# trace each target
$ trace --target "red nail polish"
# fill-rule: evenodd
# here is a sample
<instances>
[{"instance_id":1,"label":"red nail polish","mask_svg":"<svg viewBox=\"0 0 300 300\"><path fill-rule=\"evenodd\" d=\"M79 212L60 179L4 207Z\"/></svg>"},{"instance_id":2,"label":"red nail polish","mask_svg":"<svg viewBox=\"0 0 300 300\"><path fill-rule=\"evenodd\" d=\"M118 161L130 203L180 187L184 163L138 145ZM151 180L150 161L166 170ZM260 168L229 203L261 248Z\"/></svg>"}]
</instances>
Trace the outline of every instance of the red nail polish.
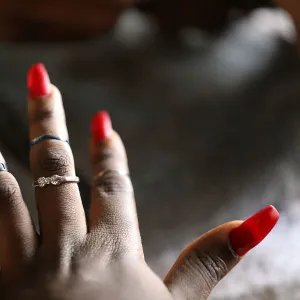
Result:
<instances>
[{"instance_id":1,"label":"red nail polish","mask_svg":"<svg viewBox=\"0 0 300 300\"><path fill-rule=\"evenodd\" d=\"M44 65L42 63L39 63L32 65L28 72L27 79L27 86L29 91L29 95L31 99L42 97L47 95L50 94L51 90L51 85L49 77Z\"/></svg>"},{"instance_id":2,"label":"red nail polish","mask_svg":"<svg viewBox=\"0 0 300 300\"><path fill-rule=\"evenodd\" d=\"M111 120L108 113L105 111L100 111L93 117L91 129L93 138L95 142L98 142L103 141L107 139L111 136L113 131L112 128Z\"/></svg>"},{"instance_id":3,"label":"red nail polish","mask_svg":"<svg viewBox=\"0 0 300 300\"><path fill-rule=\"evenodd\" d=\"M260 243L270 232L276 224L279 218L279 213L274 207L270 205L257 213L245 221L238 227L233 230L230 234L230 241L232 248L238 256L243 256L249 251Z\"/></svg>"}]
</instances>

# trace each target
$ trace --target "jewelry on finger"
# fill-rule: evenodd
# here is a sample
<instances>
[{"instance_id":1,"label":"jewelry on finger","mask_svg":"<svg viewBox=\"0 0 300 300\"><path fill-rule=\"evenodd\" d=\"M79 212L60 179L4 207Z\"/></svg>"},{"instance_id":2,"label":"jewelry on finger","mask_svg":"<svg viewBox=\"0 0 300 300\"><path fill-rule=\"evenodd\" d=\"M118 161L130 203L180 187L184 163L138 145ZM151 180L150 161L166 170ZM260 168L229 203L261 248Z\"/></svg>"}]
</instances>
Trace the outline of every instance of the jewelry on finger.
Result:
<instances>
[{"instance_id":1,"label":"jewelry on finger","mask_svg":"<svg viewBox=\"0 0 300 300\"><path fill-rule=\"evenodd\" d=\"M37 180L33 182L33 187L38 187L42 188L48 185L52 185L57 186L63 183L79 183L80 180L79 177L75 176L66 176L54 175L50 177L41 177L37 179Z\"/></svg>"},{"instance_id":2,"label":"jewelry on finger","mask_svg":"<svg viewBox=\"0 0 300 300\"><path fill-rule=\"evenodd\" d=\"M7 164L5 162L1 162L0 165L0 172L4 171L8 171Z\"/></svg>"},{"instance_id":3,"label":"jewelry on finger","mask_svg":"<svg viewBox=\"0 0 300 300\"><path fill-rule=\"evenodd\" d=\"M30 147L34 146L35 145L44 140L48 140L46 139L52 140L56 140L68 143L70 142L66 139L63 139L58 136L50 134L44 134L46 135L42 135L34 139L30 142Z\"/></svg>"},{"instance_id":4,"label":"jewelry on finger","mask_svg":"<svg viewBox=\"0 0 300 300\"><path fill-rule=\"evenodd\" d=\"M95 179L102 177L110 173L117 173L118 175L125 176L129 176L129 172L125 170L114 170L106 169L108 170L104 170L98 173L94 178Z\"/></svg>"}]
</instances>

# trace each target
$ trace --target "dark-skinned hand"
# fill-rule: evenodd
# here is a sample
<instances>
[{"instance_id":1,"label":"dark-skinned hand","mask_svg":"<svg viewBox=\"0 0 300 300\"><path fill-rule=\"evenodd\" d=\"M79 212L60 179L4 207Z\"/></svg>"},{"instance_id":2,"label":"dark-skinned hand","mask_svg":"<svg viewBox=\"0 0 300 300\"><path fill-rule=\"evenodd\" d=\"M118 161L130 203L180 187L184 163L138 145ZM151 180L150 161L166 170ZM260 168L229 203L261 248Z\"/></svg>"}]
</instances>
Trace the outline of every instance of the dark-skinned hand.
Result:
<instances>
[{"instance_id":1,"label":"dark-skinned hand","mask_svg":"<svg viewBox=\"0 0 300 300\"><path fill-rule=\"evenodd\" d=\"M50 84L48 75L42 63L31 66L28 76L29 99L28 104L28 112L30 140L34 142L30 150L31 169L35 181L39 179L37 183L35 197L39 219L40 235L36 231L16 180L5 168L4 157L0 157L0 300L141 300L206 300L218 282L236 266L244 255L264 239L277 222L279 215L274 206L269 206L245 221L234 221L220 226L203 235L184 250L163 281L153 272L145 262L139 229L132 183L128 174L127 158L123 144L119 136L112 128L109 115L103 111L97 113L92 121L90 147L90 155L93 173L92 192L90 214L87 223L77 183L68 181L63 183L51 182L40 179L55 176L75 176L74 162L70 145L66 142L68 135L61 95L57 88Z\"/></svg>"}]
</instances>

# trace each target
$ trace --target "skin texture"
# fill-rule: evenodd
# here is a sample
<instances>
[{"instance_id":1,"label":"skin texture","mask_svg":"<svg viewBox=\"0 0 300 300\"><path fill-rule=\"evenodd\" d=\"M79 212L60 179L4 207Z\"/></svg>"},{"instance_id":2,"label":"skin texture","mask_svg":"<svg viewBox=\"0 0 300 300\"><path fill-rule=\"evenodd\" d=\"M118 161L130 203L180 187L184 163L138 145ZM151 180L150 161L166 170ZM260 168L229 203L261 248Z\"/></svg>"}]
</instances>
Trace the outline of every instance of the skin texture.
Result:
<instances>
[{"instance_id":1,"label":"skin texture","mask_svg":"<svg viewBox=\"0 0 300 300\"><path fill-rule=\"evenodd\" d=\"M0 171L0 298L4 300L20 299L25 300L45 299L54 300L141 300L203 300L207 298L214 287L240 260L229 248L229 233L243 222L239 221L227 223L205 234L185 249L163 281L155 275L145 262L143 252L136 211L133 187L129 176L121 175L116 172L109 172L93 181L90 217L87 223L85 216L77 184L70 183L36 189L36 202L38 210L41 235L37 234L21 194L20 189L12 174ZM46 133L51 133L64 138L68 137L61 95L56 86L51 86L51 93L44 97L28 100L28 112L30 139ZM75 175L74 162L70 146L67 143L55 140L45 140L32 147L30 151L31 167L34 180L42 176L61 175ZM109 138L101 142L90 141L90 155L94 176L105 170L128 170L125 148L117 133L113 132ZM4 158L0 155L0 162L4 162Z\"/></svg>"}]
</instances>

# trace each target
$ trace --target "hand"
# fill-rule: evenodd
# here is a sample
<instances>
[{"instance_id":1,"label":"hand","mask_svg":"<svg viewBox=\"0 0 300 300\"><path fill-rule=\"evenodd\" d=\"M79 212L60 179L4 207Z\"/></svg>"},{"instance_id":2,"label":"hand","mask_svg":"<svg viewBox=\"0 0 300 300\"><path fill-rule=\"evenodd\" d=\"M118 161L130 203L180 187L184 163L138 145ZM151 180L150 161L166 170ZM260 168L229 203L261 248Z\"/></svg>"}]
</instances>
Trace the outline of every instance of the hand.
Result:
<instances>
[{"instance_id":1,"label":"hand","mask_svg":"<svg viewBox=\"0 0 300 300\"><path fill-rule=\"evenodd\" d=\"M0 299L34 300L36 299L83 300L169 300L174 299L187 300L206 299L214 287L240 260L246 253L264 239L277 222L279 215L274 207L269 206L244 222L238 221L227 223L205 234L185 249L168 274L164 282L159 279L145 263L137 218L132 184L129 177L126 154L120 137L112 129L110 118L106 112L99 112L93 119L91 129L90 153L94 178L90 211L87 223L75 178L67 182L36 187L36 199L41 235L37 234L31 220L30 215L22 198L20 189L14 177L4 168L5 164L4 157L0 157L0 261L1 270L0 285ZM68 137L62 101L58 89L51 84L43 64L36 64L30 69L28 77L29 97L28 104L30 139L34 141L30 150L31 167L34 179L56 175L65 176L75 176L74 162L70 146L66 141Z\"/></svg>"}]
</instances>

